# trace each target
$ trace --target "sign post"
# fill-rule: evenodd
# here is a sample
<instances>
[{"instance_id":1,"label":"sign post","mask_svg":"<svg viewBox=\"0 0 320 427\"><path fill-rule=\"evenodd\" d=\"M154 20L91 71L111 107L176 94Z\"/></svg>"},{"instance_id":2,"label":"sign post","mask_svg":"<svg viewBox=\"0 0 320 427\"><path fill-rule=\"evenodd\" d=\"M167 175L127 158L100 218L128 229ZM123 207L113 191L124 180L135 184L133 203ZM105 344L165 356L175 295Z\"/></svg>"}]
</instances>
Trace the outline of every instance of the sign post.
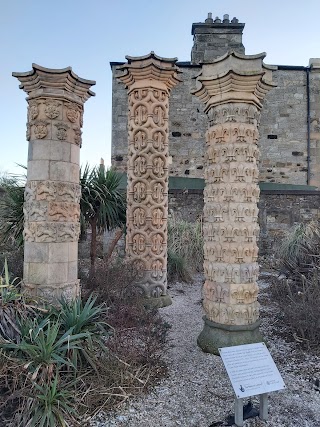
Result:
<instances>
[{"instance_id":1,"label":"sign post","mask_svg":"<svg viewBox=\"0 0 320 427\"><path fill-rule=\"evenodd\" d=\"M251 344L219 348L220 355L224 364L236 396L235 405L235 424L240 427L243 426L243 398L255 395L260 395L260 407L259 416L261 420L266 420L268 416L268 393L286 388L282 378L265 344L261 343Z\"/></svg>"}]
</instances>

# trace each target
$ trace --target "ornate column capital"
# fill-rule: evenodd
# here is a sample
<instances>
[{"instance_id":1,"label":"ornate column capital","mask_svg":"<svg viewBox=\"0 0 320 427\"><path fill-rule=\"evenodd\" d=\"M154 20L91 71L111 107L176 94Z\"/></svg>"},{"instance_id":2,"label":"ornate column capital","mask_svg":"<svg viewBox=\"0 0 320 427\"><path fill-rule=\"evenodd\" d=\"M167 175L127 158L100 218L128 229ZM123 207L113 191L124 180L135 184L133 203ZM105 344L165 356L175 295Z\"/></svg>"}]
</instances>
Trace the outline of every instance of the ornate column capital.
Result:
<instances>
[{"instance_id":1,"label":"ornate column capital","mask_svg":"<svg viewBox=\"0 0 320 427\"><path fill-rule=\"evenodd\" d=\"M170 91L176 84L180 82L178 75L181 72L175 64L178 58L166 58L158 56L153 51L146 55L138 57L126 56L127 63L117 68L124 73L117 78L123 83L124 83L129 93L136 89L149 87Z\"/></svg>"},{"instance_id":2,"label":"ornate column capital","mask_svg":"<svg viewBox=\"0 0 320 427\"><path fill-rule=\"evenodd\" d=\"M25 91L28 95L27 101L38 97L47 97L62 98L82 104L92 96L96 95L89 88L97 83L92 80L88 80L81 78L76 74L75 74L70 66L62 69L56 69L46 68L33 63L32 66L32 70L27 72L14 72L11 74L21 82L19 88Z\"/></svg>"},{"instance_id":3,"label":"ornate column capital","mask_svg":"<svg viewBox=\"0 0 320 427\"><path fill-rule=\"evenodd\" d=\"M232 51L218 58L211 63L204 63L200 72L196 80L196 88L191 92L196 96L205 104L205 112L207 113L212 108L222 104L242 102L255 105L260 110L262 107L262 102L267 92L277 85L272 82L272 72L276 67L264 64L263 60L266 55L265 53L254 55L245 55Z\"/></svg>"}]
</instances>

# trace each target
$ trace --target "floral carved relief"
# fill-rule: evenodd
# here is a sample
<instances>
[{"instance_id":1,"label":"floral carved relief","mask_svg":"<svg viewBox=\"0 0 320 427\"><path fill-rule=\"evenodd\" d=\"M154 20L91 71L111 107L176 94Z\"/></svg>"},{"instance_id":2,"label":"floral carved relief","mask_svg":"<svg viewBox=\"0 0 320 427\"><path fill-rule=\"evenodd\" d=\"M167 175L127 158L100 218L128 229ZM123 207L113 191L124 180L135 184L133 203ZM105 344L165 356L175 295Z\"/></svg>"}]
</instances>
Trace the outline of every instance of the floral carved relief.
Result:
<instances>
[{"instance_id":1,"label":"floral carved relief","mask_svg":"<svg viewBox=\"0 0 320 427\"><path fill-rule=\"evenodd\" d=\"M46 116L51 119L56 119L60 114L60 109L61 103L54 101L47 100L46 102L45 100L45 106L44 111Z\"/></svg>"},{"instance_id":2,"label":"floral carved relief","mask_svg":"<svg viewBox=\"0 0 320 427\"><path fill-rule=\"evenodd\" d=\"M257 108L251 105L235 104L212 107L208 113L212 126L208 129L206 137L205 175L206 183L204 194L205 203L204 212L204 254L205 258L204 269L206 280L204 287L204 306L207 318L212 321L229 325L244 325L255 322L258 318L259 312L257 300L258 288L256 284L259 269L257 263L258 252L257 239L260 230L257 223L258 211L257 204L260 192L257 184L259 151L257 144L258 134L257 125L260 114Z\"/></svg>"},{"instance_id":3,"label":"floral carved relief","mask_svg":"<svg viewBox=\"0 0 320 427\"><path fill-rule=\"evenodd\" d=\"M69 128L70 127L66 124L62 122L58 122L60 123L56 123L55 126L57 128L56 135L57 139L62 140L66 140L68 135L67 132Z\"/></svg>"},{"instance_id":4,"label":"floral carved relief","mask_svg":"<svg viewBox=\"0 0 320 427\"><path fill-rule=\"evenodd\" d=\"M34 122L33 127L34 134L37 140L38 139L44 139L48 134L48 130L47 128L48 122L41 120Z\"/></svg>"}]
</instances>

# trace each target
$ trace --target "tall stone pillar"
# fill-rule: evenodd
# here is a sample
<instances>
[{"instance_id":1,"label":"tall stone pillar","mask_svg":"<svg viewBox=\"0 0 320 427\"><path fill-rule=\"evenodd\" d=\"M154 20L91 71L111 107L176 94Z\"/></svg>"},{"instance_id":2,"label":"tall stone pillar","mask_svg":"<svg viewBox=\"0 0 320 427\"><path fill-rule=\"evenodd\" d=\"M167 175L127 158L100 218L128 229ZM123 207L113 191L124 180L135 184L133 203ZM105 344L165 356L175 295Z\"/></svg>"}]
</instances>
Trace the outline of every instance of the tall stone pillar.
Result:
<instances>
[{"instance_id":1,"label":"tall stone pillar","mask_svg":"<svg viewBox=\"0 0 320 427\"><path fill-rule=\"evenodd\" d=\"M68 299L76 297L79 293L78 267L78 240L80 228L79 222L81 189L79 183L79 161L83 120L83 104L89 97L95 94L88 89L96 82L83 79L77 76L70 67L63 69L49 69L33 64L31 72L12 73L21 83L20 87L28 94L27 100L28 104L27 138L29 145L24 208L24 290L29 295L43 297L50 301L55 301L62 296Z\"/></svg>"},{"instance_id":2,"label":"tall stone pillar","mask_svg":"<svg viewBox=\"0 0 320 427\"><path fill-rule=\"evenodd\" d=\"M179 69L175 66L176 58L168 59L159 57L153 53L140 57L125 57L129 62L117 68L124 73L118 79L126 85L128 92L129 107L128 130L128 140L129 146L127 170L128 179L127 194L127 235L126 248L128 257L132 259L140 272L140 277L136 284L142 294L151 304L159 307L169 305L171 300L167 293L167 227L168 205L168 115L170 90L179 82L178 77Z\"/></svg>"},{"instance_id":3,"label":"tall stone pillar","mask_svg":"<svg viewBox=\"0 0 320 427\"><path fill-rule=\"evenodd\" d=\"M258 131L262 102L266 93L276 85L272 83L272 67L266 66L262 61L266 54L247 56L233 52L217 59L212 63L202 65L202 70L197 79L197 88L192 92L204 102L209 121L209 128L206 134L206 152L204 206L204 264L205 282L203 291L205 316L204 328L198 339L198 344L204 351L218 354L218 348L260 341L259 324L259 305L257 301L258 289L257 281L259 270L257 261L258 253L257 238L259 234L257 203L259 199L258 174L259 149L257 145L259 136Z\"/></svg>"}]
</instances>

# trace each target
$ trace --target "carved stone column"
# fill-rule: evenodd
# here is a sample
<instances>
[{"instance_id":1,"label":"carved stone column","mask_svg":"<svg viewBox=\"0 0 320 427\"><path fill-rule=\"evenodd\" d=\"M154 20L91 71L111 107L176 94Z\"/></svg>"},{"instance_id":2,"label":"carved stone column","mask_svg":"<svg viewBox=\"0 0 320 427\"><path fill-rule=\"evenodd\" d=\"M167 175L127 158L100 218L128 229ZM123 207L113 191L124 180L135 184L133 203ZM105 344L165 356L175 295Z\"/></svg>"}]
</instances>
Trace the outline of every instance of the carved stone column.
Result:
<instances>
[{"instance_id":1,"label":"carved stone column","mask_svg":"<svg viewBox=\"0 0 320 427\"><path fill-rule=\"evenodd\" d=\"M129 110L128 130L129 146L127 170L128 179L127 196L127 237L126 246L127 254L134 262L141 273L137 285L140 289L143 296L148 299L150 303L159 307L169 305L171 300L167 293L167 226L168 204L168 121L169 99L170 90L178 83L178 69L175 65L177 58L171 59L162 58L152 53L141 57L125 57L129 62L118 68L124 73L118 79L125 84L128 90Z\"/></svg>"},{"instance_id":2,"label":"carved stone column","mask_svg":"<svg viewBox=\"0 0 320 427\"><path fill-rule=\"evenodd\" d=\"M203 64L201 72L197 79L197 88L192 92L205 103L205 110L209 119L209 128L206 134L206 156L204 202L204 264L205 282L203 290L205 317L205 326L198 339L198 344L204 351L217 354L220 347L250 343L260 341L259 322L258 286L256 282L259 275L257 238L259 234L257 203L259 199L258 174L259 149L257 145L259 136L258 131L262 102L266 93L276 85L272 83L272 67L266 66L262 61L266 54L247 56L233 52L221 57L209 64Z\"/></svg>"},{"instance_id":3,"label":"carved stone column","mask_svg":"<svg viewBox=\"0 0 320 427\"><path fill-rule=\"evenodd\" d=\"M83 104L89 97L95 94L88 89L96 82L83 79L77 76L70 67L63 69L49 69L33 64L31 72L12 73L21 83L20 87L28 94L28 107L27 138L29 145L24 208L24 291L30 295L43 297L48 300L54 301L63 296L69 300L79 295L78 264L78 240L80 228L79 220L80 210L79 160L81 143L81 128L83 124Z\"/></svg>"}]
</instances>

